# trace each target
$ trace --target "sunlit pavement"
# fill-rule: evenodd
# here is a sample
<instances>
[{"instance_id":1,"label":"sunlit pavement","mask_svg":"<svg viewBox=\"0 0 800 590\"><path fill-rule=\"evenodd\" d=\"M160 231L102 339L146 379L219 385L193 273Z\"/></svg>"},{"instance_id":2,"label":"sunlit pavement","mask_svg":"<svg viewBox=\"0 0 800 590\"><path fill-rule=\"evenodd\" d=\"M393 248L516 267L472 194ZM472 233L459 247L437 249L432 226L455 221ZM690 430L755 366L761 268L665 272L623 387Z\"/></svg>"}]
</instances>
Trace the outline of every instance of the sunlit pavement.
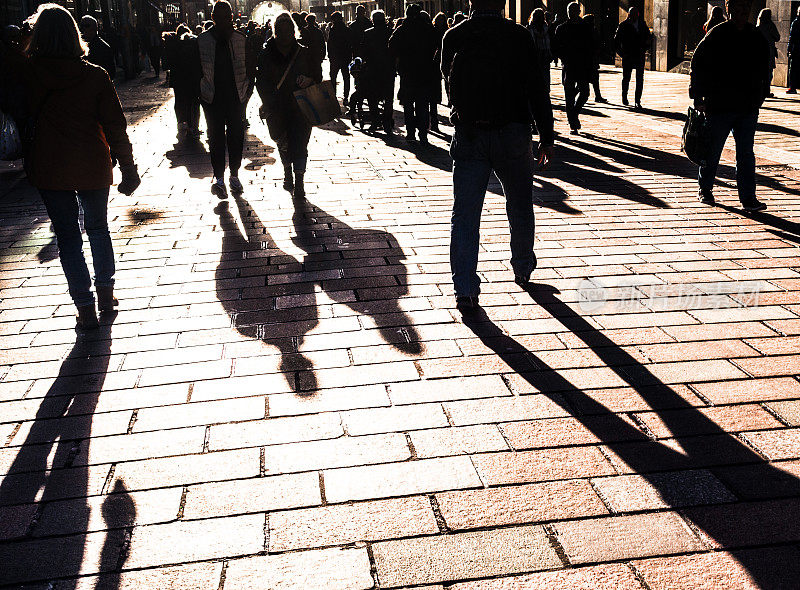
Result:
<instances>
[{"instance_id":1,"label":"sunlit pavement","mask_svg":"<svg viewBox=\"0 0 800 590\"><path fill-rule=\"evenodd\" d=\"M5 171L0 178L0 557L0 585L45 588L339 589L402 588L493 590L516 588L689 589L796 588L800 575L800 134L800 102L782 94L766 103L757 140L759 197L770 206L766 213L744 216L736 197L730 149L713 208L697 202L696 168L680 153L681 116L688 104L685 75L648 73L642 114L619 106L619 70L602 72L607 105L588 103L581 137L568 135L556 69L553 78L559 140L553 168L536 176L537 268L527 292L514 284L509 259L508 226L499 182L492 180L484 211L480 260L482 311L465 320L454 308L448 264L451 185L446 137L434 136L430 147L368 135L341 121L313 131L306 200L295 202L284 189L276 152L252 102L241 197L220 201L210 193L210 164L204 148L178 145L169 90L145 79L120 86L144 183L131 198L112 191L109 216L118 266L119 313L94 333L79 335L44 208L23 179Z\"/></svg>"}]
</instances>

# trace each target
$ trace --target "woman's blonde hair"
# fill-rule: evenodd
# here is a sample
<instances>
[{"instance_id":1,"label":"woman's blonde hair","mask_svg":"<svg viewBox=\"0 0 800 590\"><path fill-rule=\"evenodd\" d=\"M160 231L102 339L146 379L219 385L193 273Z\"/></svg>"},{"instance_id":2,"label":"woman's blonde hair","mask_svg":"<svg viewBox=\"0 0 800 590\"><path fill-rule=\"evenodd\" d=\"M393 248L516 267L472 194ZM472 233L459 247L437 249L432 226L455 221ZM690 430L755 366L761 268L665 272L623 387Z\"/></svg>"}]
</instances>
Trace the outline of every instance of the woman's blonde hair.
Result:
<instances>
[{"instance_id":1,"label":"woman's blonde hair","mask_svg":"<svg viewBox=\"0 0 800 590\"><path fill-rule=\"evenodd\" d=\"M272 28L273 35L277 34L276 33L276 29L280 21L286 20L291 23L294 31L294 35L296 39L299 38L299 31L296 23L289 12L283 11L276 16L271 24Z\"/></svg>"},{"instance_id":2,"label":"woman's blonde hair","mask_svg":"<svg viewBox=\"0 0 800 590\"><path fill-rule=\"evenodd\" d=\"M71 14L60 5L50 3L41 5L31 20L33 24L32 37L28 47L28 53L32 56L58 58L79 58L85 56L88 51L88 46L82 38L77 25Z\"/></svg>"}]
</instances>

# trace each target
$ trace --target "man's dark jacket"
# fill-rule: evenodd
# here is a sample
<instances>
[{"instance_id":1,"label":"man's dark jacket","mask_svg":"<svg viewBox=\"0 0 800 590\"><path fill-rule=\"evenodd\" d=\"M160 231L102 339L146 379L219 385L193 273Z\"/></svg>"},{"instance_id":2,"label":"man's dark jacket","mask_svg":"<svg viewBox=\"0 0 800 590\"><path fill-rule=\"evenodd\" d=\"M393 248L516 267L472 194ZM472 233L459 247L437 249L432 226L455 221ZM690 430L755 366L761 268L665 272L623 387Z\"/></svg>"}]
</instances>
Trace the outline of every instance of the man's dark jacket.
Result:
<instances>
[{"instance_id":1,"label":"man's dark jacket","mask_svg":"<svg viewBox=\"0 0 800 590\"><path fill-rule=\"evenodd\" d=\"M398 60L398 72L400 76L400 101L403 102L403 96L407 93L430 92L432 77L432 65L436 53L435 32L432 25L419 16L408 18L392 34L389 40L389 50L392 56Z\"/></svg>"},{"instance_id":2,"label":"man's dark jacket","mask_svg":"<svg viewBox=\"0 0 800 590\"><path fill-rule=\"evenodd\" d=\"M394 61L388 49L388 43L390 32L387 25L370 27L364 34L356 54L364 60L364 70L362 76L366 84L367 92L381 96L392 93L395 74L394 67Z\"/></svg>"},{"instance_id":3,"label":"man's dark jacket","mask_svg":"<svg viewBox=\"0 0 800 590\"><path fill-rule=\"evenodd\" d=\"M99 35L96 35L88 44L89 50L86 58L89 62L99 66L106 70L112 80L114 79L116 68L113 52L110 47Z\"/></svg>"},{"instance_id":4,"label":"man's dark jacket","mask_svg":"<svg viewBox=\"0 0 800 590\"><path fill-rule=\"evenodd\" d=\"M452 92L460 92L454 88L450 88L452 102L479 101L481 106L488 106L492 120L489 125L498 127L511 123L529 124L535 121L542 145L551 145L553 141L553 115L549 94L536 64L535 47L531 36L525 28L497 14L474 15L457 26L447 31L443 37L441 55L441 71L449 88L451 68L457 53L473 43L476 37L483 39L485 44L494 46L499 55L515 55L515 60L502 60L496 67L506 70L499 73L500 78L506 81L504 88L493 88L479 87L466 92L467 96L452 96ZM471 125L479 122L467 120L454 111L453 123L457 125Z\"/></svg>"},{"instance_id":5,"label":"man's dark jacket","mask_svg":"<svg viewBox=\"0 0 800 590\"><path fill-rule=\"evenodd\" d=\"M638 21L638 32L632 19L628 18L619 24L614 40L616 53L625 61L641 61L650 45L651 39L651 33L643 18Z\"/></svg>"},{"instance_id":6,"label":"man's dark jacket","mask_svg":"<svg viewBox=\"0 0 800 590\"><path fill-rule=\"evenodd\" d=\"M347 66L352 58L353 54L353 49L349 31L346 24L342 21L334 23L329 30L327 51L329 59L332 65L342 65Z\"/></svg>"},{"instance_id":7,"label":"man's dark jacket","mask_svg":"<svg viewBox=\"0 0 800 590\"><path fill-rule=\"evenodd\" d=\"M769 49L766 38L749 22L740 32L732 22L728 21L716 26L705 36L695 50L691 63L689 94L691 98L703 101L709 113L745 113L759 109L764 100L769 76Z\"/></svg>"},{"instance_id":8,"label":"man's dark jacket","mask_svg":"<svg viewBox=\"0 0 800 590\"><path fill-rule=\"evenodd\" d=\"M578 80L588 81L591 77L594 70L593 37L589 25L581 19L568 20L557 27L552 48L554 55L563 61L565 76Z\"/></svg>"},{"instance_id":9,"label":"man's dark jacket","mask_svg":"<svg viewBox=\"0 0 800 590\"><path fill-rule=\"evenodd\" d=\"M321 64L324 60L326 53L326 45L323 31L315 24L313 25L308 25L302 29L300 39L301 43L307 47L313 58Z\"/></svg>"}]
</instances>

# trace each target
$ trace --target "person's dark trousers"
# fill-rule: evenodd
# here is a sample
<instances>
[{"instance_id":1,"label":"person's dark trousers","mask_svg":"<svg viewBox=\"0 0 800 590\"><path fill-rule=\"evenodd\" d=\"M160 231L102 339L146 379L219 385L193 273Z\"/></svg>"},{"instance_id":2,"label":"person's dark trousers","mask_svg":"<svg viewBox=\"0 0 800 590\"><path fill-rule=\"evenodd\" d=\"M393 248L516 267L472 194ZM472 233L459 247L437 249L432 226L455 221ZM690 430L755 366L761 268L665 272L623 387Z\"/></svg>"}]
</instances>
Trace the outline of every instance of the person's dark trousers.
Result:
<instances>
[{"instance_id":1,"label":"person's dark trousers","mask_svg":"<svg viewBox=\"0 0 800 590\"><path fill-rule=\"evenodd\" d=\"M450 260L456 297L474 297L480 293L480 281L477 272L481 212L490 176L493 170L500 181L506 198L506 208L510 226L511 242L511 265L515 274L528 278L535 267L534 245L534 217L532 196L533 184L533 166L531 132L530 124L513 123L499 128L481 128L465 125L456 125L450 148L453 164L454 205L451 220Z\"/></svg>"},{"instance_id":2,"label":"person's dark trousers","mask_svg":"<svg viewBox=\"0 0 800 590\"><path fill-rule=\"evenodd\" d=\"M221 103L203 104L203 108L207 127L209 149L214 177L219 178L224 177L226 145L228 154L228 165L231 176L237 176L241 163L245 135L242 106L238 101L234 101L229 104Z\"/></svg>"},{"instance_id":3,"label":"person's dark trousers","mask_svg":"<svg viewBox=\"0 0 800 590\"><path fill-rule=\"evenodd\" d=\"M330 78L335 87L337 83L337 77L339 72L341 72L343 80L343 93L345 104L350 94L350 78L348 68L348 64L330 61Z\"/></svg>"},{"instance_id":4,"label":"person's dark trousers","mask_svg":"<svg viewBox=\"0 0 800 590\"><path fill-rule=\"evenodd\" d=\"M635 95L635 104L640 104L643 91L644 81L645 56L637 57L623 59L622 64L622 95L623 103L627 103L628 92L632 71L636 70Z\"/></svg>"},{"instance_id":5,"label":"person's dark trousers","mask_svg":"<svg viewBox=\"0 0 800 590\"><path fill-rule=\"evenodd\" d=\"M429 105L430 107L430 126L432 130L438 131L438 101L430 101Z\"/></svg>"},{"instance_id":6,"label":"person's dark trousers","mask_svg":"<svg viewBox=\"0 0 800 590\"><path fill-rule=\"evenodd\" d=\"M590 90L590 85L589 80L572 74L565 68L562 72L562 83L564 88L565 98L565 108L569 125L572 130L580 129L579 113L588 99Z\"/></svg>"},{"instance_id":7,"label":"person's dark trousers","mask_svg":"<svg viewBox=\"0 0 800 590\"><path fill-rule=\"evenodd\" d=\"M724 145L729 135L733 133L736 149L736 179L739 198L743 205L752 204L756 199L756 186L754 144L754 140L758 116L758 110L741 113L707 113L707 122L709 137L709 152L706 166L700 166L698 179L701 192L712 192L719 162Z\"/></svg>"},{"instance_id":8,"label":"person's dark trousers","mask_svg":"<svg viewBox=\"0 0 800 590\"><path fill-rule=\"evenodd\" d=\"M418 130L420 139L426 138L430 120L430 103L427 91L423 89L407 91L403 99L404 118L407 134L412 135Z\"/></svg>"},{"instance_id":9,"label":"person's dark trousers","mask_svg":"<svg viewBox=\"0 0 800 590\"><path fill-rule=\"evenodd\" d=\"M148 55L150 63L154 71L155 76L157 77L160 75L161 67L161 52L160 48L153 48L148 51Z\"/></svg>"},{"instance_id":10,"label":"person's dark trousers","mask_svg":"<svg viewBox=\"0 0 800 590\"><path fill-rule=\"evenodd\" d=\"M789 55L788 72L788 82L787 87L790 89L797 90L800 86L800 55L796 55L793 53Z\"/></svg>"},{"instance_id":11,"label":"person's dark trousers","mask_svg":"<svg viewBox=\"0 0 800 590\"><path fill-rule=\"evenodd\" d=\"M84 214L84 226L89 240L92 256L95 286L113 287L114 283L115 266L113 249L108 226L107 211L109 188L91 190L39 190L52 224L56 236L60 260L68 286L69 293L76 307L94 304L89 271L83 253L83 243L79 221L79 202Z\"/></svg>"}]
</instances>

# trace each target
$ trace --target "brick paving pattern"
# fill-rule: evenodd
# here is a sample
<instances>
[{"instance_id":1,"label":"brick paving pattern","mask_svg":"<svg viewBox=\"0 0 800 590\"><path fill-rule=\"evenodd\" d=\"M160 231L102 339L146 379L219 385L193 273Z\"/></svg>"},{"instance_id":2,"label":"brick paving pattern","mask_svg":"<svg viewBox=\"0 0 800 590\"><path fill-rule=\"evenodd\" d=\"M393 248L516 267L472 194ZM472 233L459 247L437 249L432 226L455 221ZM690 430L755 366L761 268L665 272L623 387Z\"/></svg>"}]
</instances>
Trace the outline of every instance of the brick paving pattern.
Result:
<instances>
[{"instance_id":1,"label":"brick paving pattern","mask_svg":"<svg viewBox=\"0 0 800 590\"><path fill-rule=\"evenodd\" d=\"M680 154L681 116L688 104L685 75L648 73L643 114L620 108L617 69L603 69L605 105L589 104L582 137L568 136L556 71L552 74L559 140L554 167L536 175L537 270L528 293L513 284L503 197L495 179L486 197L480 257L483 314L464 322L454 308L448 264L451 181L446 141L439 136L425 149L397 137L390 145L338 121L313 132L306 201L295 204L280 187L283 169L253 106L246 146L243 196L222 202L211 196L208 154L176 144L168 89L143 80L119 87L144 184L131 198L112 191L109 214L118 266L119 313L94 333L76 337L71 304L43 206L17 173L2 172L0 190L0 586L42 589L271 588L481 590L588 588L622 590L798 588L800 560L800 103L780 93L763 108L757 146L759 194L770 210L745 217L737 207L731 149L726 150L716 209L697 203L696 168Z\"/></svg>"}]
</instances>

